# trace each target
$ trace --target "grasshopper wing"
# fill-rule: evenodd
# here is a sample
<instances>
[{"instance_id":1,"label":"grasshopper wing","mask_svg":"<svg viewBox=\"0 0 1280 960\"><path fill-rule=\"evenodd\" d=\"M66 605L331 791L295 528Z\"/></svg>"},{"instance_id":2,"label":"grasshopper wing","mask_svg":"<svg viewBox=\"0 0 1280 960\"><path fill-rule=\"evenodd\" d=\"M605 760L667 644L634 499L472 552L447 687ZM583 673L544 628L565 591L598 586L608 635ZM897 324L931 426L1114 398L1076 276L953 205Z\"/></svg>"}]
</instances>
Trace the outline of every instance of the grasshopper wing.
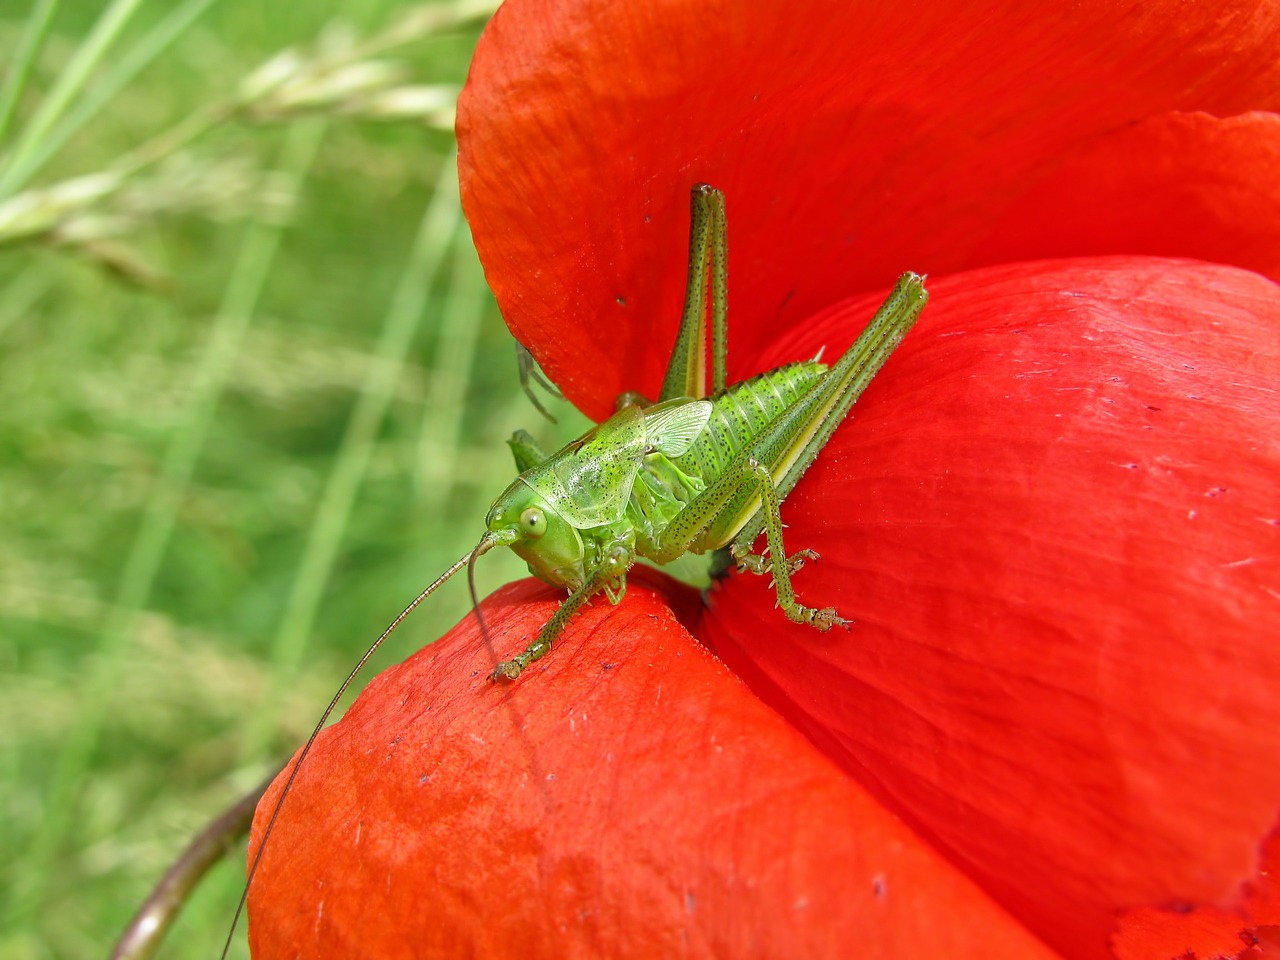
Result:
<instances>
[{"instance_id":1,"label":"grasshopper wing","mask_svg":"<svg viewBox=\"0 0 1280 960\"><path fill-rule=\"evenodd\" d=\"M687 452L704 429L713 411L713 405L711 401L685 398L675 398L648 408L644 411L645 430L651 450L672 457L677 457Z\"/></svg>"},{"instance_id":2,"label":"grasshopper wing","mask_svg":"<svg viewBox=\"0 0 1280 960\"><path fill-rule=\"evenodd\" d=\"M656 452L675 457L687 451L705 427L713 408L709 401L679 398L644 409L629 405L522 477L564 520L577 529L587 529L621 520L645 455Z\"/></svg>"},{"instance_id":3,"label":"grasshopper wing","mask_svg":"<svg viewBox=\"0 0 1280 960\"><path fill-rule=\"evenodd\" d=\"M644 415L640 408L632 406L625 408L524 476L526 480L566 522L578 529L585 529L617 521L622 518L643 458L649 447Z\"/></svg>"}]
</instances>

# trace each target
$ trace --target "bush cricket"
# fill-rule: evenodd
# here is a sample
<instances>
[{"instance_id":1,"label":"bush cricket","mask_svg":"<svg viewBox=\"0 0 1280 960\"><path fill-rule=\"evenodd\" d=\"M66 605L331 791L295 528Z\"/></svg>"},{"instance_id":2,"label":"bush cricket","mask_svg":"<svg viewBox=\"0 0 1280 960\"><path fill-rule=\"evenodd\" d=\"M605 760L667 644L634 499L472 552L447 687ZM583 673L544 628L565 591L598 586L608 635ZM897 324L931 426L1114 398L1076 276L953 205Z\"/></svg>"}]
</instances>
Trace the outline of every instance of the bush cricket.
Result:
<instances>
[{"instance_id":1,"label":"bush cricket","mask_svg":"<svg viewBox=\"0 0 1280 960\"><path fill-rule=\"evenodd\" d=\"M603 592L614 605L624 598L628 571L639 557L662 565L686 553L717 552L722 565L772 577L782 614L821 631L850 624L833 609L800 604L791 577L818 554L807 548L788 555L784 546L780 506L848 413L853 404L917 319L928 299L921 276L906 272L852 346L830 367L816 359L784 365L735 384L727 385L727 244L724 194L704 183L692 189L688 282L678 335L656 403L630 392L620 396L616 414L548 457L520 430L509 440L519 475L491 505L480 542L419 594L368 649L330 703L297 760L273 810L236 913L237 921L273 826L296 775L324 724L362 667L409 613L456 573L496 546L508 546L526 561L532 574L570 594L525 650L497 664L488 681L513 683L530 664L549 653L570 619L593 597ZM767 552L752 552L762 531L766 536ZM710 335L710 385L706 367ZM524 361L522 379L533 369Z\"/></svg>"}]
</instances>

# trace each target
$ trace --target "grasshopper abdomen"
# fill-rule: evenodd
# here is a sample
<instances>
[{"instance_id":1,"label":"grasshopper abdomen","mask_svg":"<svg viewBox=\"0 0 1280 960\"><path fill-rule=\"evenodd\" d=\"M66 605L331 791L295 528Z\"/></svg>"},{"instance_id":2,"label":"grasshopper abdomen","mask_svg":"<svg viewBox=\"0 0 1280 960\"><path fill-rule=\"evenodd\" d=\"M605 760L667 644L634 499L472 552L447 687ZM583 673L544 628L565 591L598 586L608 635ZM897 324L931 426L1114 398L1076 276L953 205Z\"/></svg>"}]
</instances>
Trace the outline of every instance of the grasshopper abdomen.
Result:
<instances>
[{"instance_id":1,"label":"grasshopper abdomen","mask_svg":"<svg viewBox=\"0 0 1280 960\"><path fill-rule=\"evenodd\" d=\"M827 370L826 365L814 360L786 365L763 373L734 385L713 399L713 411L705 429L688 453L677 459L679 466L709 482L719 476L748 444L808 392Z\"/></svg>"}]
</instances>

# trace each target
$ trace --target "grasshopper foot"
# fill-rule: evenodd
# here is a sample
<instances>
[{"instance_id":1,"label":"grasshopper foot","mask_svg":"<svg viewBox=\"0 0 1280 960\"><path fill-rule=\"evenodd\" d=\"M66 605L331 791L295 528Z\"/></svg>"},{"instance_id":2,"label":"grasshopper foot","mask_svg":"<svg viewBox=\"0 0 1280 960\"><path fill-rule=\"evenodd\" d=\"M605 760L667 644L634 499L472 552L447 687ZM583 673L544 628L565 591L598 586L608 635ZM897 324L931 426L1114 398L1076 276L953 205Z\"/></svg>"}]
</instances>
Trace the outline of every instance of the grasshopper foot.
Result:
<instances>
[{"instance_id":1,"label":"grasshopper foot","mask_svg":"<svg viewBox=\"0 0 1280 960\"><path fill-rule=\"evenodd\" d=\"M794 622L811 626L823 633L835 626L840 626L847 630L851 628L852 621L842 618L832 607L818 609L797 604L793 610L783 609L787 616Z\"/></svg>"},{"instance_id":2,"label":"grasshopper foot","mask_svg":"<svg viewBox=\"0 0 1280 960\"><path fill-rule=\"evenodd\" d=\"M625 391L616 397L615 410L619 411L628 406L648 407L652 403L642 394L636 391Z\"/></svg>"},{"instance_id":3,"label":"grasshopper foot","mask_svg":"<svg viewBox=\"0 0 1280 960\"><path fill-rule=\"evenodd\" d=\"M758 575L769 574L773 568L773 561L771 557L755 554L733 555L740 573L749 572ZM817 551L810 549L803 549L786 558L786 569L788 574L793 574L800 570L805 565L806 561L818 561L821 557Z\"/></svg>"},{"instance_id":4,"label":"grasshopper foot","mask_svg":"<svg viewBox=\"0 0 1280 960\"><path fill-rule=\"evenodd\" d=\"M488 678L490 683L515 681L529 664L544 657L551 650L551 641L540 635L530 646L510 660L499 662Z\"/></svg>"},{"instance_id":5,"label":"grasshopper foot","mask_svg":"<svg viewBox=\"0 0 1280 960\"><path fill-rule=\"evenodd\" d=\"M810 549L803 549L787 558L788 572L793 574L802 569L806 561L809 560L816 562L820 559L820 555L817 551Z\"/></svg>"},{"instance_id":6,"label":"grasshopper foot","mask_svg":"<svg viewBox=\"0 0 1280 960\"><path fill-rule=\"evenodd\" d=\"M809 607L808 623L823 633L835 626L839 626L847 630L851 629L852 621L839 616L834 608L824 608L815 610Z\"/></svg>"},{"instance_id":7,"label":"grasshopper foot","mask_svg":"<svg viewBox=\"0 0 1280 960\"><path fill-rule=\"evenodd\" d=\"M525 666L517 659L500 662L487 678L489 683L510 682L518 678Z\"/></svg>"}]
</instances>

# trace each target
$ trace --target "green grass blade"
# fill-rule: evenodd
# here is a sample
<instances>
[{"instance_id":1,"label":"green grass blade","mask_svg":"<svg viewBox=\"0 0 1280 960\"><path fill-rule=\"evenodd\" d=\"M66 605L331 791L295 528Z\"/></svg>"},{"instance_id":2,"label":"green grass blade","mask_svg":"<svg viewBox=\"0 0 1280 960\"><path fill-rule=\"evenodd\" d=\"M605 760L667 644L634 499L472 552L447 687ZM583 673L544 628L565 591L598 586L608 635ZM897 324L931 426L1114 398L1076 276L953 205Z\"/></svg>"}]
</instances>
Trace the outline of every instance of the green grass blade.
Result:
<instances>
[{"instance_id":1,"label":"green grass blade","mask_svg":"<svg viewBox=\"0 0 1280 960\"><path fill-rule=\"evenodd\" d=\"M432 281L439 272L462 220L455 160L453 156L442 165L408 259L402 269L382 326L382 331L310 529L299 568L271 650L273 691L281 692L297 675L357 494L369 466L380 426L389 406L409 348L423 314ZM251 755L257 752L277 721L274 710L266 709L257 712L247 745ZM279 696L268 696L267 703L279 702Z\"/></svg>"},{"instance_id":2,"label":"green grass blade","mask_svg":"<svg viewBox=\"0 0 1280 960\"><path fill-rule=\"evenodd\" d=\"M119 686L123 652L132 642L140 614L148 600L172 533L176 517L198 460L226 379L253 315L285 228L276 225L252 224L244 240L215 323L193 376L184 417L172 434L155 491L124 563L116 595L94 653L86 659L80 687L80 709L66 735L45 795L42 820L26 854L0 927L15 926L39 910L52 881L60 842L67 836L84 786L88 780L113 691ZM296 186L307 174L326 126L319 120L294 125L286 138L281 169Z\"/></svg>"},{"instance_id":3,"label":"green grass blade","mask_svg":"<svg viewBox=\"0 0 1280 960\"><path fill-rule=\"evenodd\" d=\"M429 376L418 449L415 483L422 508L429 516L451 500L457 475L457 452L463 445L465 405L456 401L471 394L476 353L489 296L475 248L463 238L455 247L449 285L441 305L439 330Z\"/></svg>"},{"instance_id":4,"label":"green grass blade","mask_svg":"<svg viewBox=\"0 0 1280 960\"><path fill-rule=\"evenodd\" d=\"M143 0L113 0L112 4L98 19L88 37L81 43L74 56L61 73L53 88L23 131L0 178L0 200L6 199L22 185L21 172L40 148L44 139L61 118L140 5Z\"/></svg>"},{"instance_id":5,"label":"green grass blade","mask_svg":"<svg viewBox=\"0 0 1280 960\"><path fill-rule=\"evenodd\" d=\"M16 191L26 185L49 160L65 146L68 140L99 113L119 92L160 55L165 52L180 35L217 0L185 0L137 43L101 78L60 124L31 151L21 163L6 171L6 177L12 177L12 189Z\"/></svg>"},{"instance_id":6,"label":"green grass blade","mask_svg":"<svg viewBox=\"0 0 1280 960\"><path fill-rule=\"evenodd\" d=\"M59 4L59 0L36 0L28 17L27 26L19 46L6 74L3 88L0 92L0 144L4 141L34 65L42 49Z\"/></svg>"}]
</instances>

